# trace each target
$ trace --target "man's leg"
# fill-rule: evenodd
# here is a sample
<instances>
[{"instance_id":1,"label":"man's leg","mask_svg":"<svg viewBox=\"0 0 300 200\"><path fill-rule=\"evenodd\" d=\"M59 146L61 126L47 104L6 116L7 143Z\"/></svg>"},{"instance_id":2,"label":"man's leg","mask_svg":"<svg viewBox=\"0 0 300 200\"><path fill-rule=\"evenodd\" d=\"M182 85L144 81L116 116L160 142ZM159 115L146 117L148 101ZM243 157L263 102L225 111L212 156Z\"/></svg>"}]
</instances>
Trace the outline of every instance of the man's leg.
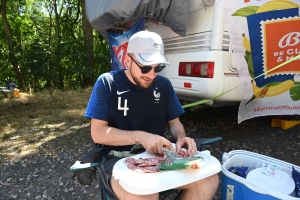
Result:
<instances>
[{"instance_id":1,"label":"man's leg","mask_svg":"<svg viewBox=\"0 0 300 200\"><path fill-rule=\"evenodd\" d=\"M216 174L211 176L193 183L185 185L181 187L178 188L180 189L184 189L184 192L181 200L212 200L219 186L219 179L218 174Z\"/></svg>"},{"instance_id":2,"label":"man's leg","mask_svg":"<svg viewBox=\"0 0 300 200\"><path fill-rule=\"evenodd\" d=\"M149 195L136 195L129 193L125 190L122 187L119 183L119 180L114 180L113 176L111 179L111 186L114 192L118 197L121 200L157 200L159 199L159 195L158 193Z\"/></svg>"},{"instance_id":3,"label":"man's leg","mask_svg":"<svg viewBox=\"0 0 300 200\"><path fill-rule=\"evenodd\" d=\"M116 157L111 157L107 158L103 158L103 161L99 169L101 176L102 181L111 199L130 200L158 200L159 198L159 194L145 195L136 195L129 193L120 186L119 181L120 180L115 180L113 176L112 175L112 171L113 167L117 161L121 159L122 158Z\"/></svg>"}]
</instances>

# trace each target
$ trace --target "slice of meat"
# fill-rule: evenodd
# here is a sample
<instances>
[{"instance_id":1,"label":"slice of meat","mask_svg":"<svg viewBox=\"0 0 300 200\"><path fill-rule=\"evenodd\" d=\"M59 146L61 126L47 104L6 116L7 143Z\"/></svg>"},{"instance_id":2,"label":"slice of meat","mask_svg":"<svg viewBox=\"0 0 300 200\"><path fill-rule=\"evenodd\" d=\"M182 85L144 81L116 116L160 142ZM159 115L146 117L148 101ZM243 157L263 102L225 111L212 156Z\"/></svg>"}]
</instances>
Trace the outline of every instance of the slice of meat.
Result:
<instances>
[{"instance_id":1,"label":"slice of meat","mask_svg":"<svg viewBox=\"0 0 300 200\"><path fill-rule=\"evenodd\" d=\"M156 157L159 161L159 163L163 163L166 159L168 157L164 154L155 154L155 159Z\"/></svg>"},{"instance_id":2,"label":"slice of meat","mask_svg":"<svg viewBox=\"0 0 300 200\"><path fill-rule=\"evenodd\" d=\"M131 157L125 159L125 163L128 168L132 170L135 170L137 166L135 163L135 159L133 158L129 158Z\"/></svg>"},{"instance_id":3,"label":"slice of meat","mask_svg":"<svg viewBox=\"0 0 300 200\"><path fill-rule=\"evenodd\" d=\"M129 157L125 159L125 163L127 164L131 164L135 165L136 160L133 158Z\"/></svg>"},{"instance_id":4,"label":"slice of meat","mask_svg":"<svg viewBox=\"0 0 300 200\"><path fill-rule=\"evenodd\" d=\"M139 167L138 165L138 167L134 169L134 171L139 172L149 173L158 172L161 170L155 166L149 166Z\"/></svg>"},{"instance_id":5,"label":"slice of meat","mask_svg":"<svg viewBox=\"0 0 300 200\"><path fill-rule=\"evenodd\" d=\"M180 157L184 158L188 157L188 154L187 149L183 148L178 151L177 152L179 156Z\"/></svg>"},{"instance_id":6,"label":"slice of meat","mask_svg":"<svg viewBox=\"0 0 300 200\"><path fill-rule=\"evenodd\" d=\"M161 170L157 168L157 165L160 164L159 159L155 158L140 158L136 159L132 158L126 158L125 161L127 167L132 170L138 172L151 173L160 171Z\"/></svg>"},{"instance_id":7,"label":"slice of meat","mask_svg":"<svg viewBox=\"0 0 300 200\"><path fill-rule=\"evenodd\" d=\"M134 170L135 170L139 167L134 164L130 163L126 163L126 165L129 169Z\"/></svg>"},{"instance_id":8,"label":"slice of meat","mask_svg":"<svg viewBox=\"0 0 300 200\"><path fill-rule=\"evenodd\" d=\"M135 163L140 167L147 166L155 166L161 163L159 161L157 158L140 158L138 159L137 159Z\"/></svg>"}]
</instances>

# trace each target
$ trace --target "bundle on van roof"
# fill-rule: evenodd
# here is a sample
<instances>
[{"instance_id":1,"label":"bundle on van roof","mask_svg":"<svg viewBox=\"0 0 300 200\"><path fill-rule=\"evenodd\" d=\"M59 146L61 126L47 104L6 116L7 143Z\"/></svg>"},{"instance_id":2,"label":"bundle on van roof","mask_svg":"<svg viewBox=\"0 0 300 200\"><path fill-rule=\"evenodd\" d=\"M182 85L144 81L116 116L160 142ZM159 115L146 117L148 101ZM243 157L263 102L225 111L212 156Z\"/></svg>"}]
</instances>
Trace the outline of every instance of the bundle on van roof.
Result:
<instances>
[{"instance_id":1,"label":"bundle on van roof","mask_svg":"<svg viewBox=\"0 0 300 200\"><path fill-rule=\"evenodd\" d=\"M87 17L93 28L95 28L103 37L108 38L107 31L112 28L128 23L135 21L142 17L146 19L165 24L170 27L173 31L179 35L184 36L186 35L190 0L178 0L174 1L166 0L105 0L98 1L92 0L86 0L86 9Z\"/></svg>"}]
</instances>

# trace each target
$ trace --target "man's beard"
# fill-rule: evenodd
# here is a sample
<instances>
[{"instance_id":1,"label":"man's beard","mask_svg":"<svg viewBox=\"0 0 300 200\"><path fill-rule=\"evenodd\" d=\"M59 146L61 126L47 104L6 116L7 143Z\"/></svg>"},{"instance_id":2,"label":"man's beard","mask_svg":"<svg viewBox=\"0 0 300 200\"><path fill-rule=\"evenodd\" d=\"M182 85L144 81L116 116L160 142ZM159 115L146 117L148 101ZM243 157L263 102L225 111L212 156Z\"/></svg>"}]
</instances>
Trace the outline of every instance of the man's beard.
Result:
<instances>
[{"instance_id":1,"label":"man's beard","mask_svg":"<svg viewBox=\"0 0 300 200\"><path fill-rule=\"evenodd\" d=\"M132 65L131 63L130 71L131 77L132 75L133 80L136 84L137 85L142 88L145 89L149 88L152 84L153 80L152 80L150 84L143 84L140 80L143 76L139 78L135 76L133 72L132 71Z\"/></svg>"}]
</instances>

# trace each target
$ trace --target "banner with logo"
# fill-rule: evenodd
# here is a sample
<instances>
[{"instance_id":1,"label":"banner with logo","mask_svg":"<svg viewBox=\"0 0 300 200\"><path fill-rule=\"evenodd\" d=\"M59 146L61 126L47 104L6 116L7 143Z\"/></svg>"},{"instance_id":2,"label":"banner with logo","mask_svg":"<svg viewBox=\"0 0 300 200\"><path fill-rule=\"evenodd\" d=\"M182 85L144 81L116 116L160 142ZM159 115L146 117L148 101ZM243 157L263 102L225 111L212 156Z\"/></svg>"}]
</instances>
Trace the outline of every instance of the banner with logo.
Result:
<instances>
[{"instance_id":1,"label":"banner with logo","mask_svg":"<svg viewBox=\"0 0 300 200\"><path fill-rule=\"evenodd\" d=\"M300 0L217 0L225 19L226 26L228 30L234 54L235 59L242 85L243 98L240 104L238 122L258 116L273 115L300 115L300 60L296 59L280 67L277 66L290 60L300 54L300 14L299 12Z\"/></svg>"},{"instance_id":2,"label":"banner with logo","mask_svg":"<svg viewBox=\"0 0 300 200\"><path fill-rule=\"evenodd\" d=\"M125 61L125 57L127 53L127 48L128 42L131 36L137 32L144 30L145 30L144 23L144 18L140 18L135 24L134 26L124 33L120 34L117 34L110 31L107 31L109 40L110 48L112 63L112 70L118 70L127 68Z\"/></svg>"}]
</instances>

